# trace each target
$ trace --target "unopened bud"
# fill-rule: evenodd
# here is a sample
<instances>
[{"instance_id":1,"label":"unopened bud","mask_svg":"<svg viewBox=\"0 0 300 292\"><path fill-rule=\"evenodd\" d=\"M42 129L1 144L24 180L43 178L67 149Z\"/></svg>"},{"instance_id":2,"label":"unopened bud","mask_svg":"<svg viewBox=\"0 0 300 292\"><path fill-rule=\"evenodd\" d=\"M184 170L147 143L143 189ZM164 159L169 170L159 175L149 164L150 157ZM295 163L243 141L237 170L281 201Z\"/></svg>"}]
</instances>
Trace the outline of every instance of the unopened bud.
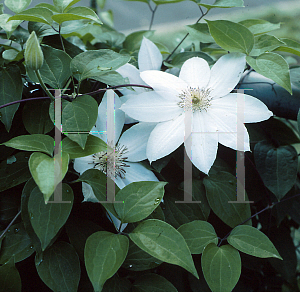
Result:
<instances>
[{"instance_id":1,"label":"unopened bud","mask_svg":"<svg viewBox=\"0 0 300 292\"><path fill-rule=\"evenodd\" d=\"M26 66L34 70L37 70L41 68L43 64L44 60L44 56L37 37L35 31L33 31L30 35L26 43L25 51L24 55L25 61Z\"/></svg>"}]
</instances>

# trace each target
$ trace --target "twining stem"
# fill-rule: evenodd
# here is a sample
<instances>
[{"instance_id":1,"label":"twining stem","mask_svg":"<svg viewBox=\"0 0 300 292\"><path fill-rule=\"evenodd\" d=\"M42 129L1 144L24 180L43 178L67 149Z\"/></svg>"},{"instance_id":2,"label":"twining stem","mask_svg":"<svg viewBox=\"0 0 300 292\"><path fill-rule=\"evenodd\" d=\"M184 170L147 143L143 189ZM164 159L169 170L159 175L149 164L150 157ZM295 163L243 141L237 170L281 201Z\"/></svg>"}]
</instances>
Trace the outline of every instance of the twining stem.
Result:
<instances>
[{"instance_id":1,"label":"twining stem","mask_svg":"<svg viewBox=\"0 0 300 292\"><path fill-rule=\"evenodd\" d=\"M16 215L5 229L0 236L0 242L1 240L4 236L11 226L15 221L21 213L21 209Z\"/></svg>"},{"instance_id":2,"label":"twining stem","mask_svg":"<svg viewBox=\"0 0 300 292\"><path fill-rule=\"evenodd\" d=\"M158 7L157 4L154 9L151 7L150 3L148 3L150 9L152 13L151 19L149 27L149 30L151 30L153 24L155 13Z\"/></svg>"},{"instance_id":3,"label":"twining stem","mask_svg":"<svg viewBox=\"0 0 300 292\"><path fill-rule=\"evenodd\" d=\"M36 75L38 78L39 82L43 89L49 97L51 100L52 101L56 100L55 99L51 93L45 85L40 74L39 70L35 70Z\"/></svg>"},{"instance_id":4,"label":"twining stem","mask_svg":"<svg viewBox=\"0 0 300 292\"><path fill-rule=\"evenodd\" d=\"M167 62L175 52L178 48L188 36L190 34L188 33L187 33L174 49L170 54L164 61L165 62ZM210 11L208 10L204 13L200 5L199 7L202 14L196 22L195 24L196 24Z\"/></svg>"}]
</instances>

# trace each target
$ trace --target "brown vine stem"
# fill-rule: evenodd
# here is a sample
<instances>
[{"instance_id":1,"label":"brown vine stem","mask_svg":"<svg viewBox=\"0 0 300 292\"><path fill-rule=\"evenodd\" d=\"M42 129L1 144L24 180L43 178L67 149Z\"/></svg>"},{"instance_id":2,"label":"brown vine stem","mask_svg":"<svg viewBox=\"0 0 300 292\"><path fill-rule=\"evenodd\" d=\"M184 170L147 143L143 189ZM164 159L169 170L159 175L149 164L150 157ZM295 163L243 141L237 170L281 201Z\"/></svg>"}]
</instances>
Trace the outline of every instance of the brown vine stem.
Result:
<instances>
[{"instance_id":1,"label":"brown vine stem","mask_svg":"<svg viewBox=\"0 0 300 292\"><path fill-rule=\"evenodd\" d=\"M21 213L21 209L16 215L5 229L0 236L0 242L1 240L4 236L11 226L15 221Z\"/></svg>"},{"instance_id":2,"label":"brown vine stem","mask_svg":"<svg viewBox=\"0 0 300 292\"><path fill-rule=\"evenodd\" d=\"M174 49L170 54L164 61L165 62L167 62L175 52L178 48L188 36L190 34L188 33L187 33ZM199 18L195 23L196 24L210 11L208 10L204 13L200 5L199 8L202 14Z\"/></svg>"}]
</instances>

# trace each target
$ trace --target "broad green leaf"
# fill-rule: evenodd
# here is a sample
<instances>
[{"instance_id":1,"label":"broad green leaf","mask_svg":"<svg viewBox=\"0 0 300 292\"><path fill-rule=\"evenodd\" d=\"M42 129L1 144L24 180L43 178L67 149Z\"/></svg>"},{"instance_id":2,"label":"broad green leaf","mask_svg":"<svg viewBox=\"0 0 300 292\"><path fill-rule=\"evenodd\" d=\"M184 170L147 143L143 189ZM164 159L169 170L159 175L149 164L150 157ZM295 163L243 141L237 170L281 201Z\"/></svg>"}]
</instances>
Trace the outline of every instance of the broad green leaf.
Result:
<instances>
[{"instance_id":1,"label":"broad green leaf","mask_svg":"<svg viewBox=\"0 0 300 292\"><path fill-rule=\"evenodd\" d=\"M142 41L143 39L143 37L150 38L154 33L154 31L144 30L140 31L139 31L129 34L126 38L123 44L124 49L125 49L129 52L133 52L139 49Z\"/></svg>"},{"instance_id":2,"label":"broad green leaf","mask_svg":"<svg viewBox=\"0 0 300 292\"><path fill-rule=\"evenodd\" d=\"M53 21L51 17L52 17L53 13L50 9L43 7L39 7L41 8L31 8L26 10L9 18L9 20L22 20L38 22L44 23L50 25L51 25Z\"/></svg>"},{"instance_id":3,"label":"broad green leaf","mask_svg":"<svg viewBox=\"0 0 300 292\"><path fill-rule=\"evenodd\" d=\"M9 50L5 50L2 54L2 58L9 61L13 61L16 60L18 55L20 56L20 52L16 51L18 50L12 49L7 49ZM22 52L21 55L23 55ZM23 58L22 56L21 59Z\"/></svg>"},{"instance_id":4,"label":"broad green leaf","mask_svg":"<svg viewBox=\"0 0 300 292\"><path fill-rule=\"evenodd\" d=\"M157 5L165 4L176 3L181 2L186 0L153 0L153 2Z\"/></svg>"},{"instance_id":5,"label":"broad green leaf","mask_svg":"<svg viewBox=\"0 0 300 292\"><path fill-rule=\"evenodd\" d=\"M87 19L95 22L99 24L103 24L102 23L97 15L91 8L85 7L76 7L69 9L67 12L58 14L54 14L52 17L52 19L56 22L60 24L66 21L71 21L76 20Z\"/></svg>"},{"instance_id":6,"label":"broad green leaf","mask_svg":"<svg viewBox=\"0 0 300 292\"><path fill-rule=\"evenodd\" d=\"M152 256L148 253L141 249L134 243L130 240L129 246L128 253L122 267L131 271L142 271L151 269L155 268L160 265L163 262Z\"/></svg>"},{"instance_id":7,"label":"broad green leaf","mask_svg":"<svg viewBox=\"0 0 300 292\"><path fill-rule=\"evenodd\" d=\"M229 245L224 245L220 247L211 242L204 250L201 260L201 264L203 273L206 281L210 288L212 292L231 292L237 283L239 279L241 272L241 259L239 253L236 249Z\"/></svg>"},{"instance_id":8,"label":"broad green leaf","mask_svg":"<svg viewBox=\"0 0 300 292\"><path fill-rule=\"evenodd\" d=\"M191 273L197 278L199 278L196 270L194 265L192 257L188 247L184 239L180 233L173 227L167 223L159 220L154 219L150 219L140 223L129 236L132 241L138 246L145 251L154 257L165 262L172 264L178 265L182 267Z\"/></svg>"},{"instance_id":9,"label":"broad green leaf","mask_svg":"<svg viewBox=\"0 0 300 292\"><path fill-rule=\"evenodd\" d=\"M255 35L257 35L269 32L280 28L280 23L274 24L262 19L247 19L245 20L239 22L239 23L246 27Z\"/></svg>"},{"instance_id":10,"label":"broad green leaf","mask_svg":"<svg viewBox=\"0 0 300 292\"><path fill-rule=\"evenodd\" d=\"M34 134L32 135L26 135L18 136L6 142L2 143L3 144L8 147L10 147L21 150L28 151L39 151L51 155L53 154L54 146L54 140L51 136L40 134Z\"/></svg>"},{"instance_id":11,"label":"broad green leaf","mask_svg":"<svg viewBox=\"0 0 300 292\"><path fill-rule=\"evenodd\" d=\"M84 251L85 243L88 237L94 233L103 230L101 227L92 221L87 220L82 218L73 217L69 218L65 226L70 242L75 249L81 261L84 262Z\"/></svg>"},{"instance_id":12,"label":"broad green leaf","mask_svg":"<svg viewBox=\"0 0 300 292\"><path fill-rule=\"evenodd\" d=\"M102 43L106 43L111 47L121 46L125 39L126 38L124 34L116 31L107 31L109 32L104 32L100 34L94 35L92 35L96 38L90 43L94 44L99 42Z\"/></svg>"},{"instance_id":13,"label":"broad green leaf","mask_svg":"<svg viewBox=\"0 0 300 292\"><path fill-rule=\"evenodd\" d=\"M297 42L293 40L285 38L282 38L281 41L282 41L286 44L283 46L281 46L275 50L277 51L281 51L290 53L294 54L298 56L300 56L300 43Z\"/></svg>"},{"instance_id":14,"label":"broad green leaf","mask_svg":"<svg viewBox=\"0 0 300 292\"><path fill-rule=\"evenodd\" d=\"M255 59L254 59L249 56L246 57L248 64L258 73L266 77L271 79L279 85L286 89L291 95L292 93L289 71L289 67L288 64L284 58L276 53L269 52L261 55Z\"/></svg>"},{"instance_id":15,"label":"broad green leaf","mask_svg":"<svg viewBox=\"0 0 300 292\"><path fill-rule=\"evenodd\" d=\"M119 191L116 196L116 201L122 201L124 204L118 203L114 204L114 208L119 216L118 216L123 223L131 223L143 220L153 212L160 203L163 198L164 194L164 186L167 184L164 182L158 182L143 181L139 182L134 182L126 186Z\"/></svg>"},{"instance_id":16,"label":"broad green leaf","mask_svg":"<svg viewBox=\"0 0 300 292\"><path fill-rule=\"evenodd\" d=\"M224 49L231 52L241 52L246 54L250 53L253 47L254 43L254 37L252 33L244 26L240 24L225 20L221 20L211 21L205 20L208 24L209 30L211 35L214 39L217 44Z\"/></svg>"},{"instance_id":17,"label":"broad green leaf","mask_svg":"<svg viewBox=\"0 0 300 292\"><path fill-rule=\"evenodd\" d=\"M123 79L122 75L115 71L109 71L107 73L92 77L93 79L109 85L112 86L123 84L127 84L128 82L124 77Z\"/></svg>"},{"instance_id":18,"label":"broad green leaf","mask_svg":"<svg viewBox=\"0 0 300 292\"><path fill-rule=\"evenodd\" d=\"M16 263L21 261L25 259L31 255L34 251L34 249L30 238L25 230L23 223L18 223L11 226L8 230L2 242L0 253L0 264L4 264L11 259Z\"/></svg>"},{"instance_id":19,"label":"broad green leaf","mask_svg":"<svg viewBox=\"0 0 300 292\"><path fill-rule=\"evenodd\" d=\"M83 173L78 179L78 181L86 182L87 183L91 186L96 197L100 202L103 201L107 201L107 203L103 203L103 206L115 216L118 217L118 216L114 208L113 203L108 202L107 199L107 179L110 180L104 173L97 169L89 169ZM119 189L116 184L115 187L115 192L116 194L119 190ZM123 203L118 203L121 204Z\"/></svg>"},{"instance_id":20,"label":"broad green leaf","mask_svg":"<svg viewBox=\"0 0 300 292\"><path fill-rule=\"evenodd\" d=\"M151 0L125 0L128 1L132 1L143 2L148 4L150 1Z\"/></svg>"},{"instance_id":21,"label":"broad green leaf","mask_svg":"<svg viewBox=\"0 0 300 292\"><path fill-rule=\"evenodd\" d=\"M127 237L123 235L117 234L113 234L109 232L105 231L100 231L93 234L87 239L84 252L85 260L85 264L88 275L93 285L95 291L101 292L104 284L106 280L112 277L118 270L122 264L126 257L129 245L129 241Z\"/></svg>"},{"instance_id":22,"label":"broad green leaf","mask_svg":"<svg viewBox=\"0 0 300 292\"><path fill-rule=\"evenodd\" d=\"M190 35L198 40L202 43L213 43L214 41L214 40L211 35L210 36L209 29L207 23L196 23L198 24L188 25L187 24L186 28Z\"/></svg>"},{"instance_id":23,"label":"broad green leaf","mask_svg":"<svg viewBox=\"0 0 300 292\"><path fill-rule=\"evenodd\" d=\"M5 0L4 3L9 9L15 13L19 13L21 12L28 7L31 2L31 0Z\"/></svg>"},{"instance_id":24,"label":"broad green leaf","mask_svg":"<svg viewBox=\"0 0 300 292\"><path fill-rule=\"evenodd\" d=\"M193 57L198 57L206 60L209 64L213 64L214 62L212 58L208 55L206 53L200 52L183 52L176 54L176 55L172 60L171 64L175 67L181 68L181 67L185 61Z\"/></svg>"},{"instance_id":25,"label":"broad green leaf","mask_svg":"<svg viewBox=\"0 0 300 292\"><path fill-rule=\"evenodd\" d=\"M30 33L33 31L35 31L38 38L42 38L46 36L54 35L59 33L52 28L52 27L47 24L42 23L34 22L29 21L28 24L28 32ZM54 27L55 27L54 23L53 26Z\"/></svg>"},{"instance_id":26,"label":"broad green leaf","mask_svg":"<svg viewBox=\"0 0 300 292\"><path fill-rule=\"evenodd\" d=\"M1 291L10 292L21 292L21 278L18 271L13 262L14 261L10 261L10 262L5 264L5 265L0 266L0 283Z\"/></svg>"},{"instance_id":27,"label":"broad green leaf","mask_svg":"<svg viewBox=\"0 0 300 292\"><path fill-rule=\"evenodd\" d=\"M51 87L55 89L64 88L64 86L71 75L70 66L71 59L69 55L64 52L64 51L53 48L49 46L42 46L42 50L44 55L44 61L43 66L39 69L43 81ZM35 82L39 82L35 72L31 69L27 67L27 73L30 79Z\"/></svg>"},{"instance_id":28,"label":"broad green leaf","mask_svg":"<svg viewBox=\"0 0 300 292\"><path fill-rule=\"evenodd\" d=\"M32 191L29 198L28 205L28 210L32 226L36 234L39 238L42 246L42 250L44 251L65 223L69 216L72 208L73 202L73 192L71 187L66 184L62 184L62 203L56 202L49 202L46 205L43 196L38 187L35 187Z\"/></svg>"},{"instance_id":29,"label":"broad green leaf","mask_svg":"<svg viewBox=\"0 0 300 292\"><path fill-rule=\"evenodd\" d=\"M284 197L285 194L292 188L296 181L297 175L298 161L298 157L295 148L289 145L283 146L276 148L270 143L266 141L261 141L255 145L254 152L255 163L258 171L260 175L263 180L265 185L270 191L274 193L278 200Z\"/></svg>"},{"instance_id":30,"label":"broad green leaf","mask_svg":"<svg viewBox=\"0 0 300 292\"><path fill-rule=\"evenodd\" d=\"M81 0L53 0L53 3L56 8L61 12L63 12L68 8L80 1Z\"/></svg>"},{"instance_id":31,"label":"broad green leaf","mask_svg":"<svg viewBox=\"0 0 300 292\"><path fill-rule=\"evenodd\" d=\"M107 145L104 141L97 137L93 135L88 135L84 150L76 143L67 137L62 140L62 151L68 153L71 159L83 157L94 154L100 152L109 150Z\"/></svg>"},{"instance_id":32,"label":"broad green leaf","mask_svg":"<svg viewBox=\"0 0 300 292\"><path fill-rule=\"evenodd\" d=\"M214 174L204 178L203 182L205 186L206 190L206 196L208 200L209 204L211 208L214 212L221 220L232 228L236 226L245 220L251 217L250 207L249 203L228 203L237 201L237 180L235 176L229 173L222 171L218 173ZM245 201L249 201L247 196L245 193ZM251 224L251 220L250 220L245 224Z\"/></svg>"},{"instance_id":33,"label":"broad green leaf","mask_svg":"<svg viewBox=\"0 0 300 292\"><path fill-rule=\"evenodd\" d=\"M299 89L300 89L300 67L294 67L296 68L291 68L290 71L291 82L292 84L293 85Z\"/></svg>"},{"instance_id":34,"label":"broad green leaf","mask_svg":"<svg viewBox=\"0 0 300 292\"><path fill-rule=\"evenodd\" d=\"M208 9L215 8L225 8L240 7L244 7L244 1L242 0L216 0L214 4L205 4L200 2L202 1L197 1L198 5L204 6L204 7Z\"/></svg>"},{"instance_id":35,"label":"broad green leaf","mask_svg":"<svg viewBox=\"0 0 300 292\"><path fill-rule=\"evenodd\" d=\"M24 182L28 180L31 176L28 166L29 154L27 153L21 152L17 152L13 157L15 161L12 163L8 164L6 159L0 163L0 190L1 192L7 189L11 188Z\"/></svg>"},{"instance_id":36,"label":"broad green leaf","mask_svg":"<svg viewBox=\"0 0 300 292\"><path fill-rule=\"evenodd\" d=\"M55 243L48 249L43 253L43 261L39 263L36 263L36 268L38 273L40 277L47 286L54 291L77 292L81 273L80 266L80 262L77 254L74 248L70 244L66 242L61 241Z\"/></svg>"},{"instance_id":37,"label":"broad green leaf","mask_svg":"<svg viewBox=\"0 0 300 292\"><path fill-rule=\"evenodd\" d=\"M263 35L256 36L254 39L254 46L250 54L252 56L258 56L266 52L270 52L283 45L284 43L277 38L273 36L265 34L261 34Z\"/></svg>"},{"instance_id":38,"label":"broad green leaf","mask_svg":"<svg viewBox=\"0 0 300 292\"><path fill-rule=\"evenodd\" d=\"M177 290L173 285L173 284L160 275L152 273L148 273L141 276L137 278L137 279L133 284L132 292L164 292L166 291L171 292L177 292Z\"/></svg>"},{"instance_id":39,"label":"broad green leaf","mask_svg":"<svg viewBox=\"0 0 300 292\"><path fill-rule=\"evenodd\" d=\"M22 94L23 84L19 67L17 66L11 66L4 68L0 68L0 93L1 97L0 101L0 105L2 105L22 99ZM4 108L0 109L0 118L1 122L5 125L6 130L9 132L12 122L14 116L19 106L19 103L17 103Z\"/></svg>"},{"instance_id":40,"label":"broad green leaf","mask_svg":"<svg viewBox=\"0 0 300 292\"><path fill-rule=\"evenodd\" d=\"M297 117L298 131L300 131L300 109L299 109Z\"/></svg>"},{"instance_id":41,"label":"broad green leaf","mask_svg":"<svg viewBox=\"0 0 300 292\"><path fill-rule=\"evenodd\" d=\"M48 202L56 187L62 180L67 172L68 168L69 157L67 153L62 152L61 155L57 155L53 158L52 158L45 154L39 152L35 152L31 154L29 161L29 168L33 178L44 196L44 202L46 203ZM59 160L61 160L61 164L62 168L60 166Z\"/></svg>"},{"instance_id":42,"label":"broad green leaf","mask_svg":"<svg viewBox=\"0 0 300 292\"><path fill-rule=\"evenodd\" d=\"M127 278L123 277L119 277L117 273L116 274L105 282L102 292L132 292L131 288L132 286L131 282Z\"/></svg>"},{"instance_id":43,"label":"broad green leaf","mask_svg":"<svg viewBox=\"0 0 300 292\"><path fill-rule=\"evenodd\" d=\"M7 14L1 14L0 17L0 28L1 26L6 33L7 35L8 40L10 38L12 34L22 21L23 20L14 20L8 21L8 19L13 15Z\"/></svg>"},{"instance_id":44,"label":"broad green leaf","mask_svg":"<svg viewBox=\"0 0 300 292\"><path fill-rule=\"evenodd\" d=\"M95 124L98 116L98 105L95 99L87 95L82 95L84 96L79 96L71 102L65 101L67 100L62 100L62 113L61 117L62 121L62 131L66 136L79 145L84 149L87 139L89 132ZM54 122L55 118L54 109L54 103L52 102L49 108L49 114L52 121Z\"/></svg>"},{"instance_id":45,"label":"broad green leaf","mask_svg":"<svg viewBox=\"0 0 300 292\"><path fill-rule=\"evenodd\" d=\"M71 71L73 75L81 81L87 78L93 78L105 74L114 70L125 64L130 60L130 56L122 55L120 54L108 49L104 49L100 50L90 50L82 53L76 56L71 62Z\"/></svg>"},{"instance_id":46,"label":"broad green leaf","mask_svg":"<svg viewBox=\"0 0 300 292\"><path fill-rule=\"evenodd\" d=\"M227 239L228 243L240 251L253 256L263 258L273 257L277 258L282 259L278 252L272 243L266 235L257 229L251 226L241 225L234 228Z\"/></svg>"},{"instance_id":47,"label":"broad green leaf","mask_svg":"<svg viewBox=\"0 0 300 292\"><path fill-rule=\"evenodd\" d=\"M49 110L50 100L39 100L29 103L25 103L22 114L22 117L23 123L27 131L31 134L45 134L52 130L54 126L54 125L49 116Z\"/></svg>"},{"instance_id":48,"label":"broad green leaf","mask_svg":"<svg viewBox=\"0 0 300 292\"><path fill-rule=\"evenodd\" d=\"M35 5L35 8L47 8L55 13L58 13L59 12L57 8L53 5L48 3L37 3L39 4Z\"/></svg>"},{"instance_id":49,"label":"broad green leaf","mask_svg":"<svg viewBox=\"0 0 300 292\"><path fill-rule=\"evenodd\" d=\"M209 223L205 221L196 220L182 225L177 229L179 231L184 238L192 254L201 254L206 246L210 243L213 243L217 244L218 242L218 238L216 233L212 225Z\"/></svg>"}]
</instances>

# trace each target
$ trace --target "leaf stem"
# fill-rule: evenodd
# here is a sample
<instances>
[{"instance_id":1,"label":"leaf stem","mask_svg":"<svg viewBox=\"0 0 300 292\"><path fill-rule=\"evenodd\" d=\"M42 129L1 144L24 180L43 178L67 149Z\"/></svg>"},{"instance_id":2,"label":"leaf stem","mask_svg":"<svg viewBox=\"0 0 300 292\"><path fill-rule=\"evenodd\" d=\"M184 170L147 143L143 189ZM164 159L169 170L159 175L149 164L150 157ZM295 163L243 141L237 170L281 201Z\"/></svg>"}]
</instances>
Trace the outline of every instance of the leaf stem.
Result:
<instances>
[{"instance_id":1,"label":"leaf stem","mask_svg":"<svg viewBox=\"0 0 300 292\"><path fill-rule=\"evenodd\" d=\"M0 242L1 240L4 236L11 226L15 221L21 213L21 209L16 215L5 229L0 236Z\"/></svg>"},{"instance_id":2,"label":"leaf stem","mask_svg":"<svg viewBox=\"0 0 300 292\"><path fill-rule=\"evenodd\" d=\"M158 5L156 5L154 9L151 7L150 3L148 3L148 5L152 13L151 18L150 25L149 26L149 30L151 30L153 24L155 13L158 7Z\"/></svg>"},{"instance_id":3,"label":"leaf stem","mask_svg":"<svg viewBox=\"0 0 300 292\"><path fill-rule=\"evenodd\" d=\"M48 89L45 85L40 74L40 71L39 70L35 70L35 72L38 78L39 82L41 86L44 90L51 100L52 101L56 100L55 99Z\"/></svg>"}]
</instances>

